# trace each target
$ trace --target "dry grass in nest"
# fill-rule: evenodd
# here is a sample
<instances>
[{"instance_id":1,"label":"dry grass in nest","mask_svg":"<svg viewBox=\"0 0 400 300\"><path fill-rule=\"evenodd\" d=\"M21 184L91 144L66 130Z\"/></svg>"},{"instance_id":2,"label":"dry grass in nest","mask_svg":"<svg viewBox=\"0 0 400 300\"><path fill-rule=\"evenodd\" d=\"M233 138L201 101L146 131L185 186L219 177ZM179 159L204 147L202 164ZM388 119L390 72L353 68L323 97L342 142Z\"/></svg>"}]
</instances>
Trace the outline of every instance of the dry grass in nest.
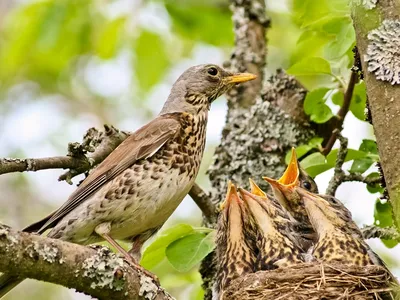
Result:
<instances>
[{"instance_id":1,"label":"dry grass in nest","mask_svg":"<svg viewBox=\"0 0 400 300\"><path fill-rule=\"evenodd\" d=\"M347 299L351 300L372 299L400 299L398 292L399 286L392 285L390 274L383 268L379 266L367 266L363 267L314 263L312 264L301 264L287 268L278 269L271 271L261 271L243 276L233 281L224 294L223 300L248 300L252 299L257 300L263 299L276 300L310 300Z\"/></svg>"}]
</instances>

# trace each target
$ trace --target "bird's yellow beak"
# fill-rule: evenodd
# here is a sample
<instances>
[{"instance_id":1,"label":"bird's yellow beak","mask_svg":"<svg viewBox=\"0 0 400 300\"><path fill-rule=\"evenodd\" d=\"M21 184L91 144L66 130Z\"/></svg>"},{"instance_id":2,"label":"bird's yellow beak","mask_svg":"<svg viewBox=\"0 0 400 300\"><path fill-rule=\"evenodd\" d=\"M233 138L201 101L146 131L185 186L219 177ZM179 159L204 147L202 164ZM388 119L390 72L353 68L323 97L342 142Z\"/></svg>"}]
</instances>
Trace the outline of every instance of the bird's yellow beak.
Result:
<instances>
[{"instance_id":1,"label":"bird's yellow beak","mask_svg":"<svg viewBox=\"0 0 400 300\"><path fill-rule=\"evenodd\" d=\"M250 186L251 192L251 193L258 196L265 197L266 195L266 193L260 189L256 183L250 178L249 179Z\"/></svg>"},{"instance_id":2,"label":"bird's yellow beak","mask_svg":"<svg viewBox=\"0 0 400 300\"><path fill-rule=\"evenodd\" d=\"M227 84L232 83L240 83L245 82L256 79L257 77L256 75L249 73L237 73L230 76L225 77L224 80Z\"/></svg>"},{"instance_id":3,"label":"bird's yellow beak","mask_svg":"<svg viewBox=\"0 0 400 300\"><path fill-rule=\"evenodd\" d=\"M268 177L263 177L263 179L267 181L269 183L274 187L281 189L281 187L283 187L290 188L298 185L300 172L299 166L295 150L295 148L292 148L292 151L290 161L284 173L280 179L278 180L273 179Z\"/></svg>"}]
</instances>

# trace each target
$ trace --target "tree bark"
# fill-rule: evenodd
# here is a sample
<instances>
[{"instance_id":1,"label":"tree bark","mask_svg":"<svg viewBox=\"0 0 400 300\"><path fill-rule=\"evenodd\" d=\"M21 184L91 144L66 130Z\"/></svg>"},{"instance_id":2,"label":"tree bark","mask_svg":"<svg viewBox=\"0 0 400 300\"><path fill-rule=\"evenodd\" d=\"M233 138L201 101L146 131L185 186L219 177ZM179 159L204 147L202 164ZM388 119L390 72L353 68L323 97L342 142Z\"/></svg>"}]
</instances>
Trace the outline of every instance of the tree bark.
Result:
<instances>
[{"instance_id":1,"label":"tree bark","mask_svg":"<svg viewBox=\"0 0 400 300\"><path fill-rule=\"evenodd\" d=\"M395 225L400 229L400 158L398 154L400 150L400 81L399 77L400 73L400 0L380 0L378 1L353 1L352 14L356 35L357 46L360 54L370 110L384 177L391 204L393 208L393 217Z\"/></svg>"},{"instance_id":2,"label":"tree bark","mask_svg":"<svg viewBox=\"0 0 400 300\"><path fill-rule=\"evenodd\" d=\"M139 270L130 266L122 259L105 247L99 247L93 248L27 233L15 231L0 223L0 271L23 278L30 278L50 282L68 287L100 299L149 299L168 300L173 298L159 286L153 282L153 279L144 274Z\"/></svg>"}]
</instances>

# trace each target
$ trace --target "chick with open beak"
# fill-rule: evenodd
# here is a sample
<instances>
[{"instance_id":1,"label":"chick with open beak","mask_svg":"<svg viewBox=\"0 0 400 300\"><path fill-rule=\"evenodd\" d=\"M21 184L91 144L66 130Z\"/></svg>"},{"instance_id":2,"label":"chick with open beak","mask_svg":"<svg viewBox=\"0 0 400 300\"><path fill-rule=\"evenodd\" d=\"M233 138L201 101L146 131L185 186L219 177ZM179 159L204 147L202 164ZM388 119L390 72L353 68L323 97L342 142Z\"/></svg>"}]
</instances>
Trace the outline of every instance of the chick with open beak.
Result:
<instances>
[{"instance_id":1,"label":"chick with open beak","mask_svg":"<svg viewBox=\"0 0 400 300\"><path fill-rule=\"evenodd\" d=\"M360 230L353 220L350 212L339 200L333 197L311 193L300 187L296 187L296 191L300 196L304 204L304 208L315 231L317 236L315 243L311 250L311 254L315 259L326 262L347 264L360 266L373 265L380 265L387 269L384 263L370 248L363 238Z\"/></svg>"},{"instance_id":2,"label":"chick with open beak","mask_svg":"<svg viewBox=\"0 0 400 300\"><path fill-rule=\"evenodd\" d=\"M255 189L252 185L252 193L240 188L239 192L252 218L255 222L257 227L257 236L256 247L258 250L258 254L256 266L256 270L271 270L281 267L285 267L302 262L301 256L302 250L299 243L299 238L287 213L277 202L258 192L263 191Z\"/></svg>"},{"instance_id":3,"label":"chick with open beak","mask_svg":"<svg viewBox=\"0 0 400 300\"><path fill-rule=\"evenodd\" d=\"M243 201L239 196L234 185L229 181L228 188L225 200L222 204L217 226L216 249L216 257L218 262L216 280L213 293L213 299L222 299L223 292L229 285L231 281L244 274L254 272L254 268L256 260L256 255L254 249L256 233L254 223L249 218L248 210Z\"/></svg>"},{"instance_id":4,"label":"chick with open beak","mask_svg":"<svg viewBox=\"0 0 400 300\"><path fill-rule=\"evenodd\" d=\"M294 148L292 148L291 158L287 168L281 178L277 180L267 177L263 177L271 186L274 196L287 211L297 220L303 223L308 223L306 214L302 205L300 196L296 192L296 188L301 187L313 193L318 193L318 189L314 180L301 168Z\"/></svg>"}]
</instances>

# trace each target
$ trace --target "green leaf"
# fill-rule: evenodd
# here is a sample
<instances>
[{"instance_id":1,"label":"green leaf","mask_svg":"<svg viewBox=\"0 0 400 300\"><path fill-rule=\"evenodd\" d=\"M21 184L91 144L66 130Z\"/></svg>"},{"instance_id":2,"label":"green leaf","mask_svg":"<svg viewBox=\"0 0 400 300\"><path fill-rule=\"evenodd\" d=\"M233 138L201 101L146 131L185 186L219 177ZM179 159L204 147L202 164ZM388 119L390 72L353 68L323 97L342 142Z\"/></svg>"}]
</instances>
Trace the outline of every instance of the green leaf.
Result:
<instances>
[{"instance_id":1,"label":"green leaf","mask_svg":"<svg viewBox=\"0 0 400 300\"><path fill-rule=\"evenodd\" d=\"M185 224L179 224L165 230L158 234L155 240L144 250L141 261L142 266L148 269L152 268L162 261L165 257L165 251L169 244L176 240L181 238L187 235L195 232L192 226Z\"/></svg>"},{"instance_id":2,"label":"green leaf","mask_svg":"<svg viewBox=\"0 0 400 300\"><path fill-rule=\"evenodd\" d=\"M370 193L374 194L375 193L380 193L382 194L384 190L380 185L378 182L377 184L371 185L367 185L367 189ZM380 174L377 172L371 172L366 178L366 179L379 178L380 178Z\"/></svg>"},{"instance_id":3,"label":"green leaf","mask_svg":"<svg viewBox=\"0 0 400 300\"><path fill-rule=\"evenodd\" d=\"M120 37L123 29L125 25L126 17L121 17L116 19L115 19L110 22L105 24L101 30L99 37L96 42L95 49L97 55L104 59L108 59L114 56L118 48L118 42L120 41Z\"/></svg>"},{"instance_id":4,"label":"green leaf","mask_svg":"<svg viewBox=\"0 0 400 300\"><path fill-rule=\"evenodd\" d=\"M324 172L334 167L335 166L338 150L339 149L334 149L325 157L320 153L314 153L308 156L301 161L301 165L306 171L310 176L314 177L319 174ZM364 152L352 149L348 149L348 152L345 158L345 162L352 160L361 158L366 157L367 154Z\"/></svg>"},{"instance_id":5,"label":"green leaf","mask_svg":"<svg viewBox=\"0 0 400 300\"><path fill-rule=\"evenodd\" d=\"M374 217L375 221L374 222L375 225L383 228L385 227L389 227L393 226L393 222L392 207L388 201L383 203L378 198L375 204ZM381 239L383 243L384 243L386 247L391 248L397 245L398 244L396 241L392 240L385 240Z\"/></svg>"},{"instance_id":6,"label":"green leaf","mask_svg":"<svg viewBox=\"0 0 400 300\"><path fill-rule=\"evenodd\" d=\"M339 29L337 33L335 33L335 39L330 43L326 45L325 50L325 57L329 60L337 59L345 55L349 48L352 48L355 43L355 33L353 25L350 18L338 19L338 24L334 24L338 27L333 30Z\"/></svg>"},{"instance_id":7,"label":"green leaf","mask_svg":"<svg viewBox=\"0 0 400 300\"><path fill-rule=\"evenodd\" d=\"M332 102L336 105L342 106L344 101L344 93L342 91L338 90L332 95Z\"/></svg>"},{"instance_id":8,"label":"green leaf","mask_svg":"<svg viewBox=\"0 0 400 300\"><path fill-rule=\"evenodd\" d=\"M318 152L309 155L305 158L300 163L302 167L310 176L314 177L319 174L327 170L326 161L325 156Z\"/></svg>"},{"instance_id":9,"label":"green leaf","mask_svg":"<svg viewBox=\"0 0 400 300\"><path fill-rule=\"evenodd\" d=\"M168 260L174 268L181 272L187 272L196 265L206 256L214 249L215 245L214 241L215 235L215 231L207 234L201 233L194 233L186 236L173 242L167 247L166 251L166 255Z\"/></svg>"},{"instance_id":10,"label":"green leaf","mask_svg":"<svg viewBox=\"0 0 400 300\"><path fill-rule=\"evenodd\" d=\"M178 6L174 1L166 1L165 6L173 22L174 30L182 36L188 39L193 43L193 41L201 41L218 46L225 45L231 45L234 39L233 36L231 14L227 6L222 6L216 5L212 2L207 3L204 1L193 2L187 1L181 1Z\"/></svg>"},{"instance_id":11,"label":"green leaf","mask_svg":"<svg viewBox=\"0 0 400 300\"><path fill-rule=\"evenodd\" d=\"M165 47L166 47L161 37L154 33L144 30L135 42L135 50L136 54L135 69L137 74L137 78L141 88L148 90L160 80L164 74L170 63Z\"/></svg>"},{"instance_id":12,"label":"green leaf","mask_svg":"<svg viewBox=\"0 0 400 300\"><path fill-rule=\"evenodd\" d=\"M309 57L302 60L290 67L287 71L287 73L293 75L298 76L305 75L332 74L331 69L329 62L324 59L320 57Z\"/></svg>"},{"instance_id":13,"label":"green leaf","mask_svg":"<svg viewBox=\"0 0 400 300\"><path fill-rule=\"evenodd\" d=\"M297 157L300 158L305 154L312 149L312 147L308 145L301 145L297 147L295 149ZM291 150L290 150L286 153L285 158L285 163L288 164L290 160L291 154Z\"/></svg>"},{"instance_id":14,"label":"green leaf","mask_svg":"<svg viewBox=\"0 0 400 300\"><path fill-rule=\"evenodd\" d=\"M300 145L295 148L297 158L299 159L305 155L306 153L312 149L318 149L320 148L323 141L323 138L317 137L315 137L311 139L310 140L307 144L308 145ZM290 160L291 154L291 150L290 150L286 153L285 160L286 164L288 164Z\"/></svg>"},{"instance_id":15,"label":"green leaf","mask_svg":"<svg viewBox=\"0 0 400 300\"><path fill-rule=\"evenodd\" d=\"M361 174L368 170L371 166L371 165L379 160L378 152L376 142L372 140L364 139L361 144L359 148L359 150L365 153L365 157L363 157L359 159L354 160L354 161L349 171L349 172L354 173L359 173Z\"/></svg>"},{"instance_id":16,"label":"green leaf","mask_svg":"<svg viewBox=\"0 0 400 300\"><path fill-rule=\"evenodd\" d=\"M365 113L364 113L366 106L366 90L365 83L364 81L355 85L354 91L353 92L353 96L350 105L350 110L353 114L354 116L360 120L365 121Z\"/></svg>"},{"instance_id":17,"label":"green leaf","mask_svg":"<svg viewBox=\"0 0 400 300\"><path fill-rule=\"evenodd\" d=\"M327 92L330 90L326 88L320 88L307 93L304 103L304 110L307 115L309 115L311 120L317 123L324 123L334 116L331 110L325 103L325 99Z\"/></svg>"}]
</instances>

